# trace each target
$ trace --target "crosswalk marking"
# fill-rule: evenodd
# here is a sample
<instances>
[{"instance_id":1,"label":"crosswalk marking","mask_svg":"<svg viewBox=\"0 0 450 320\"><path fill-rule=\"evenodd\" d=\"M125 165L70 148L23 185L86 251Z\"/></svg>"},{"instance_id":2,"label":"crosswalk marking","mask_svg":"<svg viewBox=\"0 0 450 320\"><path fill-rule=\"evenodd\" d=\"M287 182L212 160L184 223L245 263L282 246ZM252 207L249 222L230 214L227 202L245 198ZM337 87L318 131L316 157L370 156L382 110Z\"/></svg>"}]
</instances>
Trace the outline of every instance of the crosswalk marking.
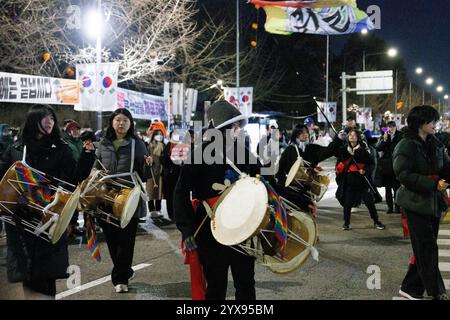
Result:
<instances>
[{"instance_id":1,"label":"crosswalk marking","mask_svg":"<svg viewBox=\"0 0 450 320\"><path fill-rule=\"evenodd\" d=\"M450 257L450 250L439 250L438 253L440 257Z\"/></svg>"},{"instance_id":2,"label":"crosswalk marking","mask_svg":"<svg viewBox=\"0 0 450 320\"><path fill-rule=\"evenodd\" d=\"M448 279L443 279L446 290L450 290L450 280Z\"/></svg>"},{"instance_id":3,"label":"crosswalk marking","mask_svg":"<svg viewBox=\"0 0 450 320\"><path fill-rule=\"evenodd\" d=\"M450 239L438 239L437 242L438 245L450 245Z\"/></svg>"},{"instance_id":4,"label":"crosswalk marking","mask_svg":"<svg viewBox=\"0 0 450 320\"><path fill-rule=\"evenodd\" d=\"M450 230L439 230L439 235L441 235L450 236Z\"/></svg>"},{"instance_id":5,"label":"crosswalk marking","mask_svg":"<svg viewBox=\"0 0 450 320\"><path fill-rule=\"evenodd\" d=\"M450 270L450 263L446 262L440 262L439 264L439 268L441 272L449 272Z\"/></svg>"}]
</instances>

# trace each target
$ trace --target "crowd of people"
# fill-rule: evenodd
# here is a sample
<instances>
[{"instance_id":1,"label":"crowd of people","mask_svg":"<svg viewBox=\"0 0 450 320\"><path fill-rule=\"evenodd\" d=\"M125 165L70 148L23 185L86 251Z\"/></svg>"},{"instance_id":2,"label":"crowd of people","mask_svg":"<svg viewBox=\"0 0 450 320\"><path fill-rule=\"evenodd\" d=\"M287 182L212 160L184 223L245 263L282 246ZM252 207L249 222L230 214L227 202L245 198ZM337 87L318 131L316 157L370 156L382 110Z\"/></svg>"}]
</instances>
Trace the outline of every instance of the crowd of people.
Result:
<instances>
[{"instance_id":1,"label":"crowd of people","mask_svg":"<svg viewBox=\"0 0 450 320\"><path fill-rule=\"evenodd\" d=\"M194 198L213 207L221 192L214 186L237 181L241 175L255 176L263 173L262 169L274 165L275 171L264 176L278 193L312 216L317 216L317 203L311 193L311 186L305 183L291 189L286 183L286 179L295 162L302 158L302 167L309 176L317 176L321 171L320 162L332 157L336 158L335 168L337 188L336 197L343 209L343 231L351 230L351 209L365 203L376 230L384 230L385 226L380 220L375 203L382 201L376 187L385 187L388 214L404 212L407 218L414 256L400 290L401 294L410 299L420 299L425 292L437 299L446 299L445 288L438 267L437 239L440 217L447 208L446 192L450 164L444 139L435 137L435 125L440 115L430 106L420 106L413 108L408 116L408 126L398 131L395 121L389 121L379 139L359 130L354 117L348 117L344 128L335 134L321 134L310 117L294 127L289 140L274 123L268 127L268 133L259 143L256 155L249 151L247 140L238 138L246 123L246 118L226 101L217 101L207 110L208 128L216 130L224 139L223 152L215 155L222 162L210 164L187 160L194 155L197 148L204 152L216 139L204 138L199 145L194 145L193 130L188 136L192 139L184 142L192 151L180 162L174 156L174 149L183 142L177 131L168 132L161 121L151 122L145 134L138 134L133 117L127 109L118 109L111 114L107 127L103 134L82 128L76 120L65 119L61 133L54 109L45 105L36 105L30 110L15 142L8 126L0 125L0 173L2 177L14 161L25 159L29 165L52 176L76 185L88 177L93 167L114 174L136 172L145 184L142 188L148 199L142 196L130 221L124 229L99 219L113 265L110 278L117 293L128 292L128 283L134 276L132 265L137 227L149 215L155 225L162 227L176 223L187 251L198 250L206 280L206 299L226 299L228 269L231 268L237 300L256 300L255 281L255 258L238 252L231 247L220 244L211 232L207 205L192 206ZM26 298L54 298L56 291L55 280L67 277L68 258L67 237L79 235L84 231L78 226L79 212L75 211L67 233L54 245L22 231L20 222L6 226L8 253L8 279L12 282L22 282ZM238 161L236 152L231 152L236 158L228 159L228 153L239 149L241 143L245 145L245 162ZM167 219L162 212L162 199L166 199ZM232 142L227 144L229 135Z\"/></svg>"}]
</instances>

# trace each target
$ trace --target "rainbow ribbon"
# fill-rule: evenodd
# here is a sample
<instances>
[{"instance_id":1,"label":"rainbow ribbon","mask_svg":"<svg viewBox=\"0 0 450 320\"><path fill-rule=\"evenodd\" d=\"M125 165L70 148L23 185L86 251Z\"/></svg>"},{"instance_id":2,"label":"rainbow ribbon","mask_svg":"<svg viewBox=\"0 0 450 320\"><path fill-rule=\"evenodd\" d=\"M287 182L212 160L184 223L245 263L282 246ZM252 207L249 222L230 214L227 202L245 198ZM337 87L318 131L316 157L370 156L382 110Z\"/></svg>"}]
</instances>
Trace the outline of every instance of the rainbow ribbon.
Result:
<instances>
[{"instance_id":1,"label":"rainbow ribbon","mask_svg":"<svg viewBox=\"0 0 450 320\"><path fill-rule=\"evenodd\" d=\"M275 211L275 233L276 237L280 244L282 249L284 249L287 241L288 226L287 225L287 215L286 210L280 198L268 181L264 179L260 174L256 177L262 182L263 182L268 192L269 199L269 203L274 207Z\"/></svg>"},{"instance_id":2,"label":"rainbow ribbon","mask_svg":"<svg viewBox=\"0 0 450 320\"><path fill-rule=\"evenodd\" d=\"M18 161L15 164L16 179L21 182L19 185L22 192L28 193L27 198L31 201L45 207L47 205L52 201L52 193L49 187L42 184L48 184L50 181L41 175L33 171L22 163Z\"/></svg>"},{"instance_id":3,"label":"rainbow ribbon","mask_svg":"<svg viewBox=\"0 0 450 320\"><path fill-rule=\"evenodd\" d=\"M88 249L90 252L92 257L93 257L99 262L101 261L101 257L99 248L96 241L95 232L95 226L93 226L93 222L89 216L86 220L86 229L87 245Z\"/></svg>"}]
</instances>

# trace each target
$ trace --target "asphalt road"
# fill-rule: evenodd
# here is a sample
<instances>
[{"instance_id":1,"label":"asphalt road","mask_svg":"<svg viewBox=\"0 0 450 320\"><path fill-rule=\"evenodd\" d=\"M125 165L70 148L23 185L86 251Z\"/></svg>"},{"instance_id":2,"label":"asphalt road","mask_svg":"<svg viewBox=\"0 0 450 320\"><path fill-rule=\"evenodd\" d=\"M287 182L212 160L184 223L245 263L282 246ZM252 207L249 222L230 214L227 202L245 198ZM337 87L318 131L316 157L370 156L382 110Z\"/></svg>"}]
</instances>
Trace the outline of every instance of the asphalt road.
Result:
<instances>
[{"instance_id":1,"label":"asphalt road","mask_svg":"<svg viewBox=\"0 0 450 320\"><path fill-rule=\"evenodd\" d=\"M312 299L379 300L391 300L397 298L399 286L406 272L411 250L409 240L403 238L400 214L385 214L386 206L384 202L377 205L380 219L386 226L385 230L376 230L366 208L362 207L352 214L352 230L344 232L341 228L343 223L342 208L334 197L336 185L333 183L320 203L318 222L320 240L317 246L319 253L319 263L310 258L301 268L286 275L278 275L271 272L268 268L258 264L256 268L256 287L257 299L268 300L308 300ZM136 242L134 260L137 275L130 283L130 292L120 294L115 293L109 278L112 266L105 243L99 233L100 248L102 259L100 263L90 257L85 241L81 245L79 239L72 241L69 247L71 272L76 272L67 280L58 280L57 285L57 299L80 300L189 300L191 296L190 289L189 270L180 251L180 234L174 225L159 228L148 221L140 225ZM4 238L0 240L0 299L22 299L21 285L9 284L6 280L5 260L6 256L6 242ZM230 274L227 299L234 299L233 282ZM333 159L323 164L326 170L333 170Z\"/></svg>"}]
</instances>

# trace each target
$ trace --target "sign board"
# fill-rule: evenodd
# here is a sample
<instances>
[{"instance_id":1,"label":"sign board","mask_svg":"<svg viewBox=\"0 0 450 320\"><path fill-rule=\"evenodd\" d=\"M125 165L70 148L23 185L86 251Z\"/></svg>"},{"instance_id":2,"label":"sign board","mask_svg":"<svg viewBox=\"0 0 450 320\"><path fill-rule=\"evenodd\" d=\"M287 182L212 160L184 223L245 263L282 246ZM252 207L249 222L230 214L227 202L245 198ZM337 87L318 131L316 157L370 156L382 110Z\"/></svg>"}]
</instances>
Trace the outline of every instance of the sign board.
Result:
<instances>
[{"instance_id":1,"label":"sign board","mask_svg":"<svg viewBox=\"0 0 450 320\"><path fill-rule=\"evenodd\" d=\"M74 80L45 77L11 73L0 72L0 102L33 103L68 105L73 105L80 102L80 90L78 81Z\"/></svg>"},{"instance_id":2,"label":"sign board","mask_svg":"<svg viewBox=\"0 0 450 320\"><path fill-rule=\"evenodd\" d=\"M393 93L393 70L387 70L385 71L356 72L356 87L358 95L383 94L389 94Z\"/></svg>"}]
</instances>

